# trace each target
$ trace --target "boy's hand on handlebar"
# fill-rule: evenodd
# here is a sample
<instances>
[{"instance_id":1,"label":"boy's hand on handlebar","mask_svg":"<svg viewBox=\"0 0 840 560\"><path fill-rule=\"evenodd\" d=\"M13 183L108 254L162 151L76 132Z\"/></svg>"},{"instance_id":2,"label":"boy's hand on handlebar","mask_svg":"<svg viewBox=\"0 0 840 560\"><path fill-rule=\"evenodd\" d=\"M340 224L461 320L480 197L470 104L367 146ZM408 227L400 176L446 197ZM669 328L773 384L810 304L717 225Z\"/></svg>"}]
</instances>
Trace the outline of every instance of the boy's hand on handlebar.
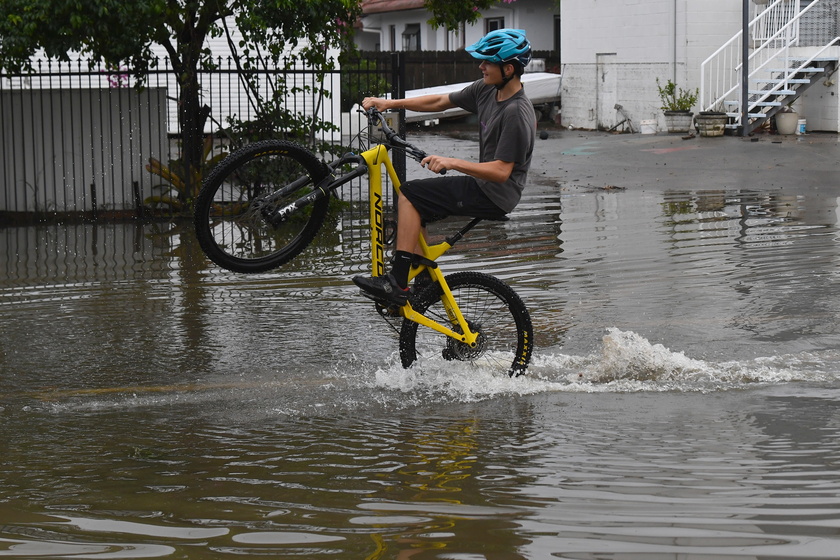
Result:
<instances>
[{"instance_id":1,"label":"boy's hand on handlebar","mask_svg":"<svg viewBox=\"0 0 840 560\"><path fill-rule=\"evenodd\" d=\"M454 158L451 158L434 155L429 155L420 162L422 166L436 173L443 174L449 169L453 169Z\"/></svg>"},{"instance_id":2,"label":"boy's hand on handlebar","mask_svg":"<svg viewBox=\"0 0 840 560\"><path fill-rule=\"evenodd\" d=\"M373 97L367 97L363 99L362 106L366 111L373 107L380 111L384 111L388 110L388 99Z\"/></svg>"}]
</instances>

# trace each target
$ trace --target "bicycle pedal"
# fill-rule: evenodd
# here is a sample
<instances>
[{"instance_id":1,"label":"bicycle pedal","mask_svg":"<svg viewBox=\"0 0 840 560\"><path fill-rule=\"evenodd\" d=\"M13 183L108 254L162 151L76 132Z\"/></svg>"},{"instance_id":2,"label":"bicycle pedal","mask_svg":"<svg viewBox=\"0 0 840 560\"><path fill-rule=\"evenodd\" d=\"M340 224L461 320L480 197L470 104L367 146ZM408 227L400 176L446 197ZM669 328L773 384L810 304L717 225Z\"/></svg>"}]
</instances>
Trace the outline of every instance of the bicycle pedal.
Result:
<instances>
[{"instance_id":1,"label":"bicycle pedal","mask_svg":"<svg viewBox=\"0 0 840 560\"><path fill-rule=\"evenodd\" d=\"M392 304L390 305L386 305L382 303L376 302L376 308L377 312L384 318L398 318L402 316L400 312L400 308Z\"/></svg>"},{"instance_id":2,"label":"bicycle pedal","mask_svg":"<svg viewBox=\"0 0 840 560\"><path fill-rule=\"evenodd\" d=\"M399 309L400 306L386 300L368 292L364 290L359 290L359 293L366 298L371 300L379 306L397 309Z\"/></svg>"}]
</instances>

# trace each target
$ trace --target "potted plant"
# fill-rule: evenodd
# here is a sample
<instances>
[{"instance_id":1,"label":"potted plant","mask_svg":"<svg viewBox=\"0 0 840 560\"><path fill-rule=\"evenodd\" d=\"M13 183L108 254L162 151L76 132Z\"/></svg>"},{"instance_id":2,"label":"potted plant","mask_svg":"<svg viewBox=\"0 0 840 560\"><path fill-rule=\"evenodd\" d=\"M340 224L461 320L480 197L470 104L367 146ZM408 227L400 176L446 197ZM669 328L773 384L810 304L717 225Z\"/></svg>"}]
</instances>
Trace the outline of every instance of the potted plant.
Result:
<instances>
[{"instance_id":1,"label":"potted plant","mask_svg":"<svg viewBox=\"0 0 840 560\"><path fill-rule=\"evenodd\" d=\"M722 109L721 104L717 104L709 110L699 112L695 119L695 126L700 136L709 137L723 136L728 120L728 115Z\"/></svg>"},{"instance_id":2,"label":"potted plant","mask_svg":"<svg viewBox=\"0 0 840 560\"><path fill-rule=\"evenodd\" d=\"M680 88L670 79L663 87L657 77L657 87L662 104L661 108L664 112L666 127L669 132L688 132L691 124L693 114L690 109L695 105L700 90L691 91Z\"/></svg>"},{"instance_id":3,"label":"potted plant","mask_svg":"<svg viewBox=\"0 0 840 560\"><path fill-rule=\"evenodd\" d=\"M795 134L798 123L798 114L790 105L782 107L776 114L775 117L776 129L778 134L787 135Z\"/></svg>"}]
</instances>

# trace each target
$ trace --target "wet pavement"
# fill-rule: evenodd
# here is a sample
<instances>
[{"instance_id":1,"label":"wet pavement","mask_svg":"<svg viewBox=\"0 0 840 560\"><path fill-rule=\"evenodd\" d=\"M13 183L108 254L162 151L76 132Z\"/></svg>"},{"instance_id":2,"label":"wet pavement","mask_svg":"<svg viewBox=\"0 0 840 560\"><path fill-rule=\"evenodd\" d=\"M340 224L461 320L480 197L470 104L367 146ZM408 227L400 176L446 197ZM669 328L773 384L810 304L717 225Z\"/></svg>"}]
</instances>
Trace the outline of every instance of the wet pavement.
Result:
<instances>
[{"instance_id":1,"label":"wet pavement","mask_svg":"<svg viewBox=\"0 0 840 560\"><path fill-rule=\"evenodd\" d=\"M291 265L270 273L244 277L215 268L201 255L188 224L87 224L0 228L0 518L0 556L15 558L400 558L611 559L835 559L840 545L840 423L840 289L838 136L681 139L678 135L621 135L553 129L536 147L530 185L509 223L481 224L440 262L445 271L483 270L510 282L531 310L536 335L533 365L523 378L430 357L407 371L399 366L396 335L349 280L367 267L365 234L355 219L345 218ZM439 129L415 138L427 150L473 158L478 148L468 135L442 136Z\"/></svg>"},{"instance_id":2,"label":"wet pavement","mask_svg":"<svg viewBox=\"0 0 840 560\"><path fill-rule=\"evenodd\" d=\"M711 189L746 189L790 192L798 194L817 189L827 194L827 190L840 194L840 138L837 134L813 133L802 135L774 135L760 133L752 137L695 137L684 139L687 135L660 133L653 135L631 134L614 134L553 128L549 130L547 139L537 141L531 179L538 182L541 176L548 180L556 180L565 187L607 189L611 188L644 190Z\"/></svg>"}]
</instances>

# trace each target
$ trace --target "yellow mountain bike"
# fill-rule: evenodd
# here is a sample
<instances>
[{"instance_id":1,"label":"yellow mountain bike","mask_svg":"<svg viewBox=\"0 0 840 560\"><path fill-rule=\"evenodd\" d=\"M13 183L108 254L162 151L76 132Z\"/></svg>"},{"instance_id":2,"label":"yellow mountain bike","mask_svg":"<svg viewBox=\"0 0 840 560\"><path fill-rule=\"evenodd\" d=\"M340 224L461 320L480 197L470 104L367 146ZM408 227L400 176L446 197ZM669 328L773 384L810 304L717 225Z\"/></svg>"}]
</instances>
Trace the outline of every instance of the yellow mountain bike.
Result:
<instances>
[{"instance_id":1,"label":"yellow mountain bike","mask_svg":"<svg viewBox=\"0 0 840 560\"><path fill-rule=\"evenodd\" d=\"M356 178L367 175L369 186L371 266L374 277L385 273L386 243L382 166L398 193L400 183L388 153L389 149L404 150L409 157L421 161L427 154L395 133L375 108L366 113L372 126L380 126L386 141L358 154L347 154L328 164L302 145L282 140L267 140L250 144L232 153L215 167L203 184L195 206L195 228L201 247L210 259L222 267L236 272L253 273L270 270L291 260L307 247L326 220L330 195L338 188ZM524 373L530 361L533 343L532 325L527 308L513 289L497 278L480 272L459 272L444 276L435 262L482 219L475 218L441 243L429 245L422 234L418 240L424 254L417 257L410 274L410 279L427 271L425 287L414 287L407 303L399 308L380 302L375 303L381 315L403 317L400 332L400 354L403 367L409 367L420 355L504 367L512 377Z\"/></svg>"}]
</instances>

